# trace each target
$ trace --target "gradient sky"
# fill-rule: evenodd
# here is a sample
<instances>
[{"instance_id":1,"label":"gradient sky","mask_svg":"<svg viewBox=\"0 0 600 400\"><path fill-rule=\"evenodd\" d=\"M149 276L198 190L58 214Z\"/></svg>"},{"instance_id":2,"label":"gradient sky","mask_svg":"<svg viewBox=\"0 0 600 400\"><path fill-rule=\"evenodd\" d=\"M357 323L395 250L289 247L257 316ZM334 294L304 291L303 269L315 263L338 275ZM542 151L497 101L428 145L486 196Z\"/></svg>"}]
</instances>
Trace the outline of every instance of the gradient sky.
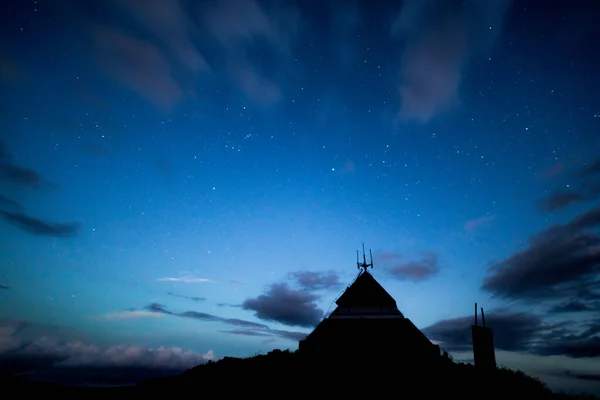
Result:
<instances>
[{"instance_id":1,"label":"gradient sky","mask_svg":"<svg viewBox=\"0 0 600 400\"><path fill-rule=\"evenodd\" d=\"M599 264L600 126L600 58L596 47L600 34L593 17L600 11L592 1L470 1L221 1L105 0L92 2L8 0L2 4L0 52L0 319L0 351L6 358L58 354L54 367L100 365L186 368L209 358L246 356L276 348L297 348L297 341L315 325L357 273L355 255L362 242L374 251L374 275L397 301L400 310L430 337L459 358L469 359L468 332L474 301L482 305L495 332L499 363L537 375L554 387L594 391L600 378Z\"/></svg>"}]
</instances>

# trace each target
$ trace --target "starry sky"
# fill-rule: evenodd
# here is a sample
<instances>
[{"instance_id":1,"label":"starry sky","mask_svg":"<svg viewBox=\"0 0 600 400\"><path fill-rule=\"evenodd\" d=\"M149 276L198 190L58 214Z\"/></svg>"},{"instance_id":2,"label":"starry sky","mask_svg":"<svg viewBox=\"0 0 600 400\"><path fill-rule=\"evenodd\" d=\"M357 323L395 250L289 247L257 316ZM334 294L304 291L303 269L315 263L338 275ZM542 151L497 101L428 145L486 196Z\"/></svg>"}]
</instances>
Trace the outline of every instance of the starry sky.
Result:
<instances>
[{"instance_id":1,"label":"starry sky","mask_svg":"<svg viewBox=\"0 0 600 400\"><path fill-rule=\"evenodd\" d=\"M27 373L31 360L43 360L49 375L86 367L179 370L223 356L247 356L277 348L297 349L297 342L316 325L356 274L356 249L373 249L374 276L396 299L401 312L457 359L471 360L469 328L475 301L485 308L488 324L495 329L498 362L541 378L552 387L594 392L600 378L600 252L600 84L599 29L593 22L599 6L589 1L511 1L507 0L303 1L216 0L194 1L138 0L8 0L2 4L0 57L0 360Z\"/></svg>"}]
</instances>

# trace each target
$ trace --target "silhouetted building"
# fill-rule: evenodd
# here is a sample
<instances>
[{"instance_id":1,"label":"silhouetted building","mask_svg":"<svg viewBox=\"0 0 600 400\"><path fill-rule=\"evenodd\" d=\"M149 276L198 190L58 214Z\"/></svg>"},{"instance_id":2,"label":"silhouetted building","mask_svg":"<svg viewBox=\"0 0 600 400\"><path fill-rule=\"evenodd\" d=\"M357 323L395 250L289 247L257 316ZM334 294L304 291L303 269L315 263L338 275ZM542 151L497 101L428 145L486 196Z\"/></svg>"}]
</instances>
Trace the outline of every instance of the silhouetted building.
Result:
<instances>
[{"instance_id":1,"label":"silhouetted building","mask_svg":"<svg viewBox=\"0 0 600 400\"><path fill-rule=\"evenodd\" d=\"M363 249L363 263L356 263L362 270L356 279L336 301L337 308L315 328L311 334L299 342L299 352L308 359L341 361L348 356L353 361L378 361L393 360L395 365L405 362L414 365L440 359L440 348L432 343L414 324L399 311L395 300L374 278L367 270L373 263L367 264Z\"/></svg>"},{"instance_id":2,"label":"silhouetted building","mask_svg":"<svg viewBox=\"0 0 600 400\"><path fill-rule=\"evenodd\" d=\"M475 315L474 324L471 328L472 334L474 365L479 368L492 369L496 368L495 350L494 347L492 330L485 325L485 315L482 307L481 310L482 326L478 326L477 309L477 303L475 303Z\"/></svg>"}]
</instances>

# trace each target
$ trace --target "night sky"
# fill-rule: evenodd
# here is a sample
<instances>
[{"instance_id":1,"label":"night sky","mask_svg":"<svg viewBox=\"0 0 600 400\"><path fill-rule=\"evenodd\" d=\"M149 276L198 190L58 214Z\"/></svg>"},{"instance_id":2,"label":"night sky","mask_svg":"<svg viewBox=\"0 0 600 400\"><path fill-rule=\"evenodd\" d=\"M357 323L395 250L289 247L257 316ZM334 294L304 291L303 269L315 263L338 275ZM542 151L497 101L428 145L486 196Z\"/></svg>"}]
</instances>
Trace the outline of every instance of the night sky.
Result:
<instances>
[{"instance_id":1,"label":"night sky","mask_svg":"<svg viewBox=\"0 0 600 400\"><path fill-rule=\"evenodd\" d=\"M600 86L599 27L594 26L599 4L591 1L425 0L387 1L187 1L143 0L51 1L7 0L0 7L0 367L27 372L36 364L48 376L70 376L89 367L107 374L122 368L144 375L185 369L209 359L265 353L274 348L291 348L319 322L341 292L356 276L356 249L373 249L374 276L397 301L399 310L458 360L472 360L469 329L475 301L485 308L487 324L494 328L498 362L541 378L552 387L599 392L600 368Z\"/></svg>"}]
</instances>

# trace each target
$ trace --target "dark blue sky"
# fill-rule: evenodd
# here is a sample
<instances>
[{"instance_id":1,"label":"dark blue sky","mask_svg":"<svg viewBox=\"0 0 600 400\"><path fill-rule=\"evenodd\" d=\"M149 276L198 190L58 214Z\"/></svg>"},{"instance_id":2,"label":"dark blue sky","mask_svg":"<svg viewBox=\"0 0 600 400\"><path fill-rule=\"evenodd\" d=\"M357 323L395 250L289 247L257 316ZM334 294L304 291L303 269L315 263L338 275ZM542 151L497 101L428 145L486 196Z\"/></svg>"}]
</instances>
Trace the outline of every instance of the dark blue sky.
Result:
<instances>
[{"instance_id":1,"label":"dark blue sky","mask_svg":"<svg viewBox=\"0 0 600 400\"><path fill-rule=\"evenodd\" d=\"M94 2L10 0L3 5L0 47L0 167L0 301L0 350L6 358L56 353L56 367L97 365L184 368L210 357L245 356L275 348L296 348L298 338L310 331L356 274L355 251L364 241L374 254L374 275L396 299L400 310L431 338L460 358L469 359L464 336L475 300L485 307L496 333L499 362L540 377L554 386L590 390L600 375L598 252L598 200L600 193L600 59L596 48L600 33L593 23L597 7L588 1L469 1L226 1L106 0ZM125 348L132 357L114 357Z\"/></svg>"}]
</instances>

